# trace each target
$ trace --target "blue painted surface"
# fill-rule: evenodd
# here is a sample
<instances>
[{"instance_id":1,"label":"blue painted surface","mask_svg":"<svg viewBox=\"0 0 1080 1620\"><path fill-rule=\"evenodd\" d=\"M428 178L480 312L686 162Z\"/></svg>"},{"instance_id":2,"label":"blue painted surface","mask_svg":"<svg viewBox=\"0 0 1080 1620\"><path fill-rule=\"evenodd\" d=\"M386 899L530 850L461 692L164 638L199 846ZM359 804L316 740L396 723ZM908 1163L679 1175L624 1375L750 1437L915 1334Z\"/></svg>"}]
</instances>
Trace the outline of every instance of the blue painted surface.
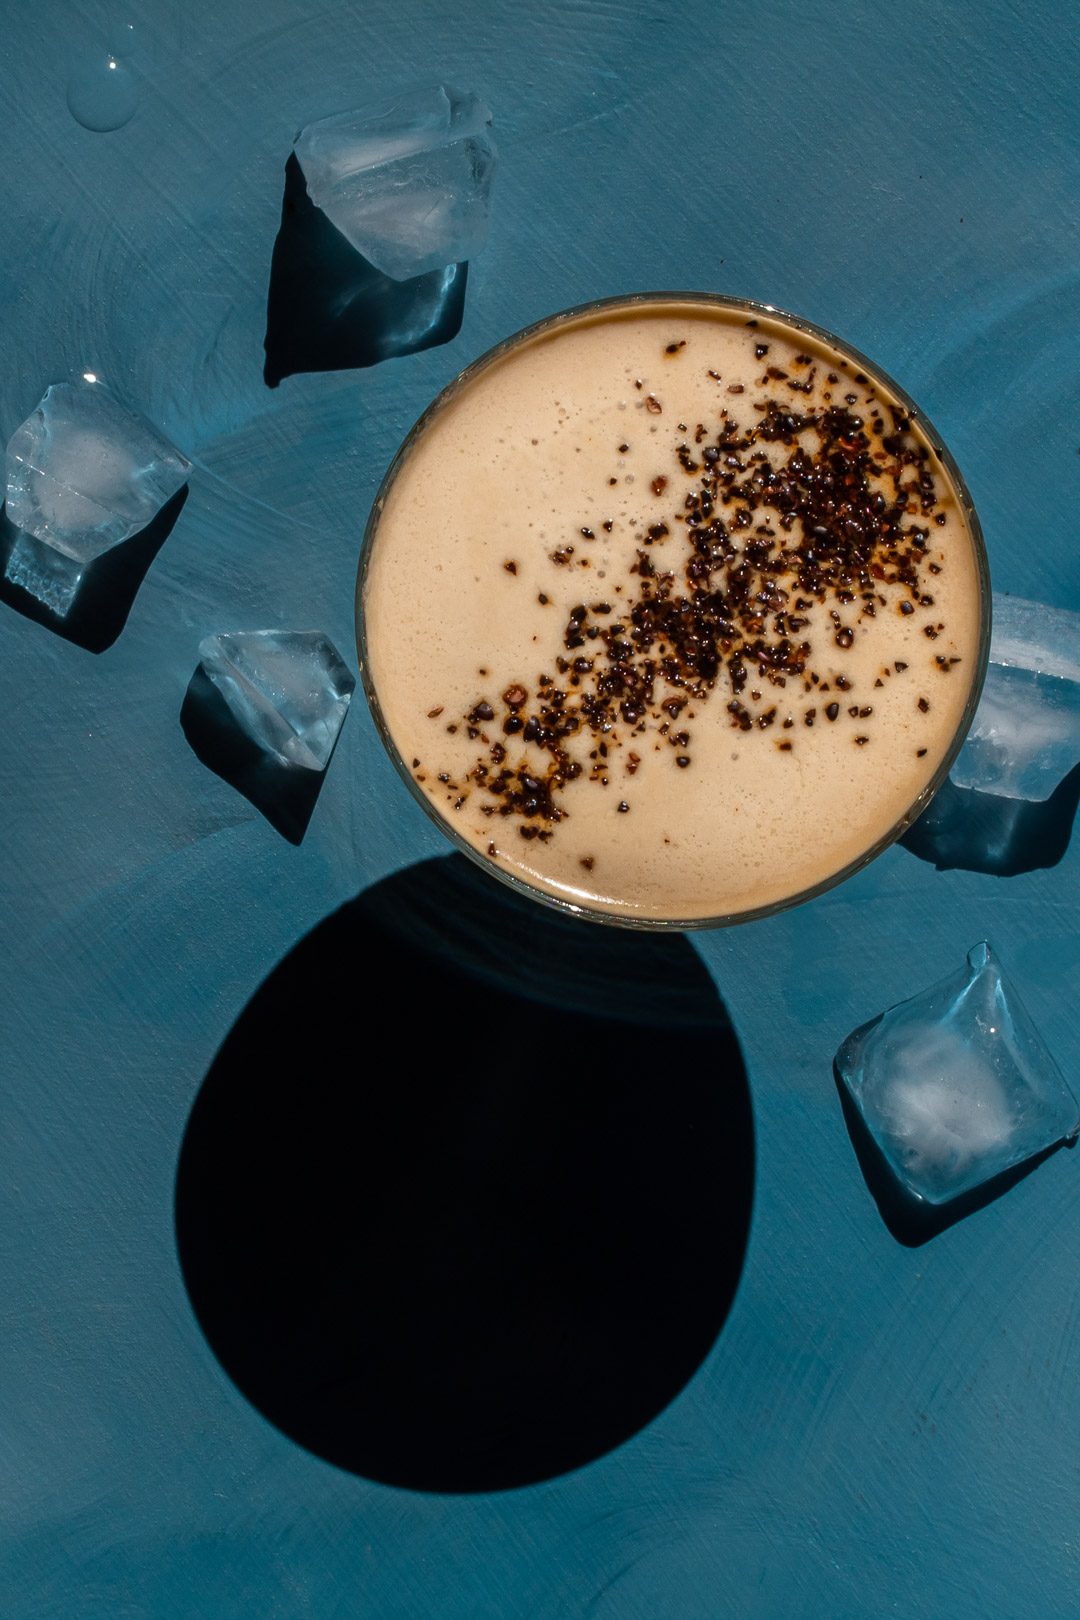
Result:
<instances>
[{"instance_id":1,"label":"blue painted surface","mask_svg":"<svg viewBox=\"0 0 1080 1620\"><path fill-rule=\"evenodd\" d=\"M267 1425L229 1384L193 1321L175 1255L171 1204L179 1138L210 1060L247 1000L290 945L346 897L443 846L385 760L366 714L355 704L304 843L293 849L188 750L177 716L203 634L240 625L317 624L348 648L358 538L379 477L407 426L461 364L529 319L603 293L676 285L744 293L804 312L876 357L927 409L956 453L982 514L997 588L1080 606L1074 511L1079 490L1078 35L1065 0L1042 4L650 5L622 0L450 7L428 0L149 6L137 115L115 134L89 134L67 112L65 62L116 12L56 1L7 9L0 109L5 135L0 428L6 438L52 379L92 365L196 459L191 494L115 645L97 657L3 611L3 1135L0 1612L9 1620L439 1617L624 1620L1054 1617L1076 1613L1080 1197L1076 1156L1062 1152L999 1201L915 1251L893 1242L859 1176L829 1071L832 1051L856 1022L956 966L975 939L991 938L1050 1044L1075 1082L1078 847L1057 868L1007 879L934 869L897 848L844 888L791 915L695 941L733 1016L751 1074L758 1156L753 1229L740 1290L721 1337L688 1389L635 1440L576 1474L506 1496L447 1498L379 1488L315 1460ZM438 77L477 86L494 104L502 159L491 244L471 270L464 324L454 343L368 371L262 383L266 283L293 131L391 81Z\"/></svg>"}]
</instances>

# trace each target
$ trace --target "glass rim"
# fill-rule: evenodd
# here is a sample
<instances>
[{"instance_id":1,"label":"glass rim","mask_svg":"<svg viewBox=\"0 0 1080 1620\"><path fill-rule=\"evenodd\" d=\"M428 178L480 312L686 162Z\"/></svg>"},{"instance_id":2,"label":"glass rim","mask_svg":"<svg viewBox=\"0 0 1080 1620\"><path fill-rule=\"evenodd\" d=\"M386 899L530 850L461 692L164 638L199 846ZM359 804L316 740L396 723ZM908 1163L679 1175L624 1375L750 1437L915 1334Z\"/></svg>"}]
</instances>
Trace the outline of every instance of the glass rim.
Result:
<instances>
[{"instance_id":1,"label":"glass rim","mask_svg":"<svg viewBox=\"0 0 1080 1620\"><path fill-rule=\"evenodd\" d=\"M355 609L359 672L366 699L382 743L413 796L452 844L493 878L528 898L584 920L645 931L716 929L763 919L810 901L852 878L893 844L918 819L946 779L966 737L979 702L989 658L992 621L992 598L989 565L981 526L968 486L940 434L920 407L875 361L824 327L780 307L744 297L697 291L665 291L616 295L588 301L543 317L500 340L462 368L428 405L405 436L380 483L365 526L358 566ZM513 350L539 336L590 315L656 304L693 304L774 320L829 346L869 375L907 411L945 470L961 508L972 545L979 598L979 628L976 667L957 728L934 773L902 816L861 854L819 882L768 903L734 912L683 919L641 916L611 911L552 893L489 860L449 823L413 778L385 720L369 665L364 608L365 583L386 499L416 441L474 378Z\"/></svg>"}]
</instances>

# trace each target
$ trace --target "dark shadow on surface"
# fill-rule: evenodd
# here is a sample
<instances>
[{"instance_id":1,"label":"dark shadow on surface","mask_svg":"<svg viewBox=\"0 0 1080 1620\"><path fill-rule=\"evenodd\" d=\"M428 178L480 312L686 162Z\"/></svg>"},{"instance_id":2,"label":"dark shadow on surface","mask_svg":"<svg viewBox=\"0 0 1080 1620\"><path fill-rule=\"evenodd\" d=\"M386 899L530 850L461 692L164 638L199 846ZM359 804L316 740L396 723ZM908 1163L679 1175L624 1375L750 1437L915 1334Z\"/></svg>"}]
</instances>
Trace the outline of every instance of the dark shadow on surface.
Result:
<instances>
[{"instance_id":1,"label":"dark shadow on surface","mask_svg":"<svg viewBox=\"0 0 1080 1620\"><path fill-rule=\"evenodd\" d=\"M214 1351L247 1398L289 1437L338 1466L391 1485L448 1492L495 1490L536 1482L589 1462L632 1436L671 1401L707 1356L727 1316L744 1260L753 1191L753 1130L746 1076L736 1038L703 964L683 936L643 936L568 920L513 895L457 855L428 861L381 883L322 922L272 973L239 1019L208 1074L191 1114L177 1169L176 1215L179 1256L194 1309Z\"/></svg>"},{"instance_id":2,"label":"dark shadow on surface","mask_svg":"<svg viewBox=\"0 0 1080 1620\"><path fill-rule=\"evenodd\" d=\"M934 1205L912 1197L896 1178L883 1152L874 1139L834 1064L834 1075L845 1123L860 1169L884 1223L896 1241L907 1247L919 1247L958 1222L984 1208L1021 1181L1065 1143L1056 1144L945 1205Z\"/></svg>"},{"instance_id":3,"label":"dark shadow on surface","mask_svg":"<svg viewBox=\"0 0 1080 1620\"><path fill-rule=\"evenodd\" d=\"M1080 797L1080 765L1063 780L1050 799L1040 803L1009 799L959 787L948 779L900 842L912 853L942 870L959 868L992 875L1009 876L1058 865L1067 850Z\"/></svg>"},{"instance_id":4,"label":"dark shadow on surface","mask_svg":"<svg viewBox=\"0 0 1080 1620\"><path fill-rule=\"evenodd\" d=\"M191 678L179 716L186 739L201 762L249 800L280 834L295 845L302 841L319 795L330 760L322 772L286 765L264 752L238 725L223 697L200 665Z\"/></svg>"},{"instance_id":5,"label":"dark shadow on surface","mask_svg":"<svg viewBox=\"0 0 1080 1620\"><path fill-rule=\"evenodd\" d=\"M264 380L272 388L292 374L360 368L445 343L457 336L463 316L468 267L465 261L403 282L386 277L358 252L311 200L296 154L291 154L286 164L281 223L273 252L268 298Z\"/></svg>"},{"instance_id":6,"label":"dark shadow on surface","mask_svg":"<svg viewBox=\"0 0 1080 1620\"><path fill-rule=\"evenodd\" d=\"M186 483L162 508L146 528L87 565L75 598L65 614L54 612L48 605L6 576L11 554L20 537L32 549L44 545L16 528L4 512L0 519L0 600L27 618L46 626L57 635L96 654L107 650L120 635L147 572L172 530L188 497Z\"/></svg>"}]
</instances>

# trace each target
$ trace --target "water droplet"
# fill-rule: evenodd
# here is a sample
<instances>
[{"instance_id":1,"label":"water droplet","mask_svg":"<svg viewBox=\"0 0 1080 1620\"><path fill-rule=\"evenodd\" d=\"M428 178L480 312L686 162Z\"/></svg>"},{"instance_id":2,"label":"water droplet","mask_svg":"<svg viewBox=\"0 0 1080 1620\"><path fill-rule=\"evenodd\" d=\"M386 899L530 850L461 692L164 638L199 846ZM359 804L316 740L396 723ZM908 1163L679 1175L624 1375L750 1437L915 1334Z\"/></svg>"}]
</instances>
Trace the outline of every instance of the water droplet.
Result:
<instances>
[{"instance_id":1,"label":"water droplet","mask_svg":"<svg viewBox=\"0 0 1080 1620\"><path fill-rule=\"evenodd\" d=\"M120 128L130 120L136 110L138 101L138 81L131 69L112 52L99 51L83 59L73 71L67 85L67 104L72 115L84 128L96 132L106 132Z\"/></svg>"}]
</instances>

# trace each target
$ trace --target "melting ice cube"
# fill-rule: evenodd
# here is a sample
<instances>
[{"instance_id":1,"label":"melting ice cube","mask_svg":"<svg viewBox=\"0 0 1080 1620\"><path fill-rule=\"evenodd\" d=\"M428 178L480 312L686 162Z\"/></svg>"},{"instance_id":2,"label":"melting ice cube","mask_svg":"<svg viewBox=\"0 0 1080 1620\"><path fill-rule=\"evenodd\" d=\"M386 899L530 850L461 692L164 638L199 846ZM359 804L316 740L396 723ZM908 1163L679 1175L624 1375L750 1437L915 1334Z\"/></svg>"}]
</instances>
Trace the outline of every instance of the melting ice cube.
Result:
<instances>
[{"instance_id":1,"label":"melting ice cube","mask_svg":"<svg viewBox=\"0 0 1080 1620\"><path fill-rule=\"evenodd\" d=\"M894 1174L913 1196L934 1205L944 1203L1077 1133L1080 1107L986 943L969 952L965 968L851 1033L835 1059L841 1079Z\"/></svg>"},{"instance_id":2,"label":"melting ice cube","mask_svg":"<svg viewBox=\"0 0 1080 1620\"><path fill-rule=\"evenodd\" d=\"M6 456L6 517L18 531L4 574L62 616L69 610L87 567L97 558L145 528L186 481L191 464L143 417L125 407L99 382L86 380L54 384L8 442Z\"/></svg>"},{"instance_id":3,"label":"melting ice cube","mask_svg":"<svg viewBox=\"0 0 1080 1620\"><path fill-rule=\"evenodd\" d=\"M220 693L238 726L262 749L281 764L319 772L327 766L348 709L355 682L330 639L320 632L264 630L210 635L200 643L199 654L203 671Z\"/></svg>"},{"instance_id":4,"label":"melting ice cube","mask_svg":"<svg viewBox=\"0 0 1080 1620\"><path fill-rule=\"evenodd\" d=\"M293 144L312 199L357 250L386 275L401 281L472 257L482 246L487 233L496 149L490 137L491 111L476 94L438 85L401 94L385 103L323 119L303 128Z\"/></svg>"},{"instance_id":5,"label":"melting ice cube","mask_svg":"<svg viewBox=\"0 0 1080 1620\"><path fill-rule=\"evenodd\" d=\"M986 680L976 717L950 776L957 786L1012 799L1045 802L1080 759L1080 614L1006 596L994 596L992 646Z\"/></svg>"}]
</instances>

